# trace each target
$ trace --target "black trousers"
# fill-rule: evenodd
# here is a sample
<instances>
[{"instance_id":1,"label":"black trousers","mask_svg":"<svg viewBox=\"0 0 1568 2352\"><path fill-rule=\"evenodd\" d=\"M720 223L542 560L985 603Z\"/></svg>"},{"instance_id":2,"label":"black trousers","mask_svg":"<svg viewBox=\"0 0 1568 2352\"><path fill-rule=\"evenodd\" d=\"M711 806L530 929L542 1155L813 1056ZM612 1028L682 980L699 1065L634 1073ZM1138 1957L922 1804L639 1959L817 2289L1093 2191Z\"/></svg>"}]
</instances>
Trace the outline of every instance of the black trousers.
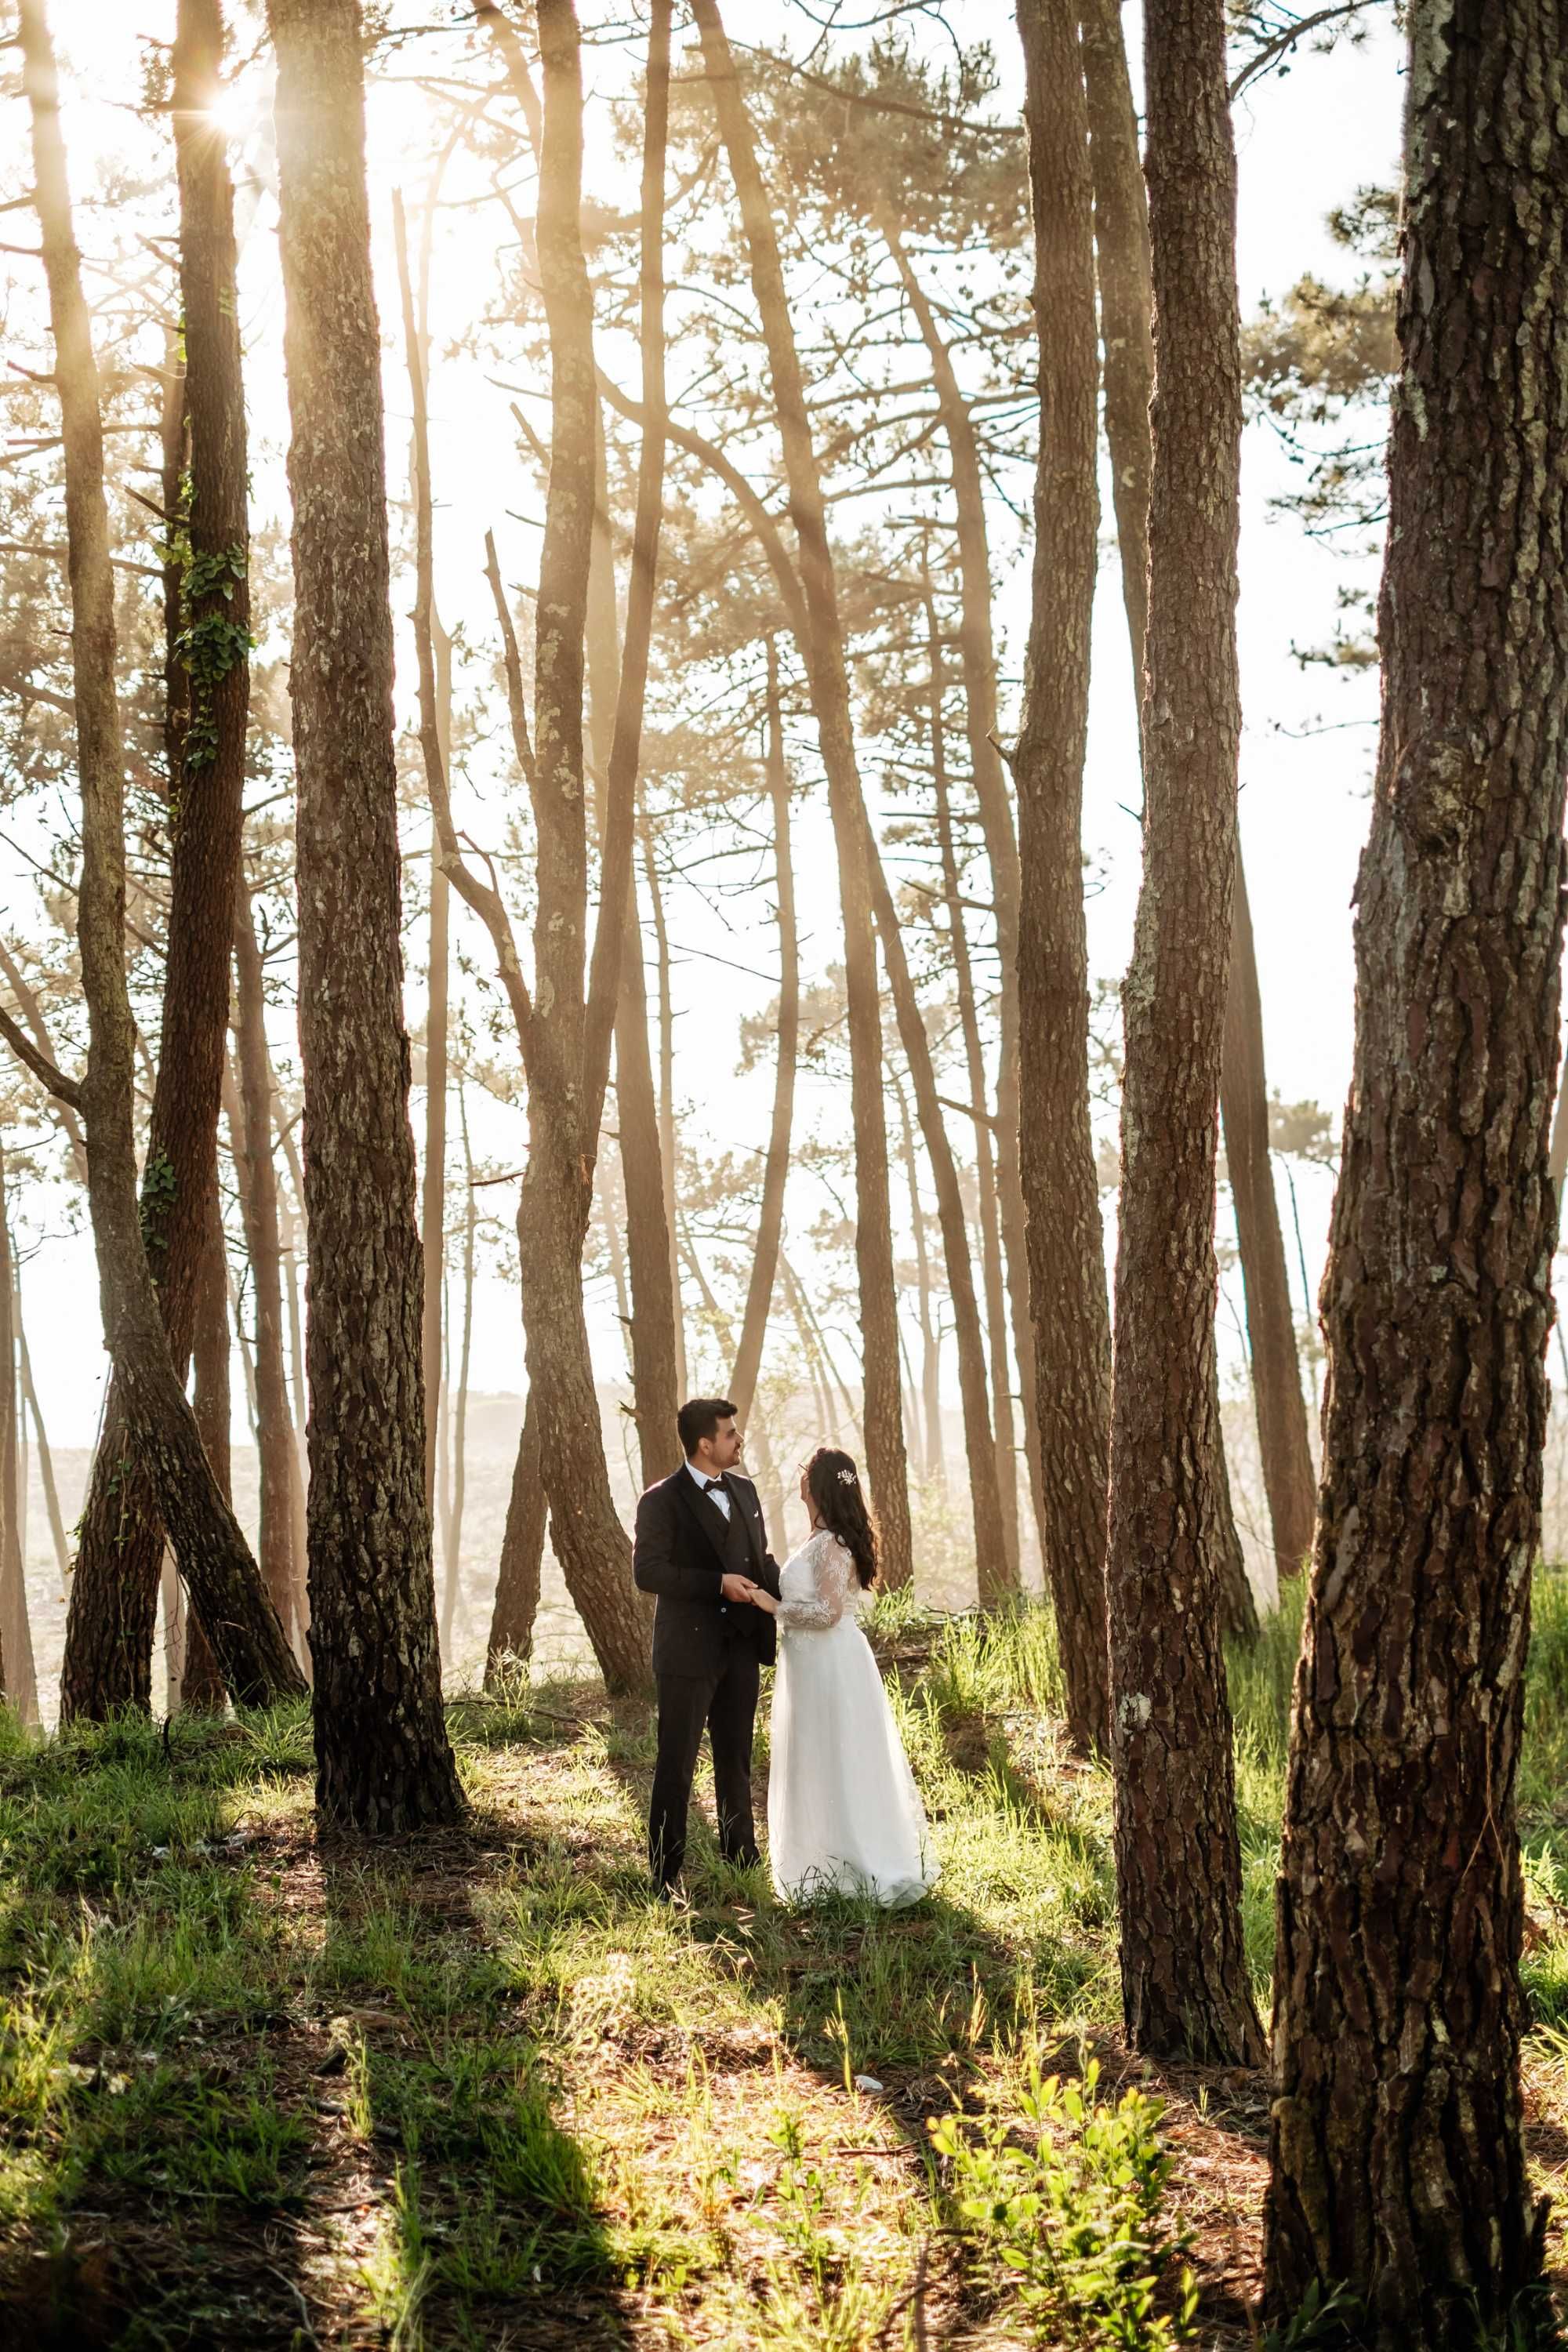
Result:
<instances>
[{"instance_id":1,"label":"black trousers","mask_svg":"<svg viewBox=\"0 0 1568 2352\"><path fill-rule=\"evenodd\" d=\"M683 1865L690 1795L704 1726L708 1729L712 1751L720 1847L726 1859L746 1866L759 1860L752 1811L751 1783L752 1734L759 1687L759 1662L750 1642L732 1640L721 1671L701 1675L660 1675L658 1678L658 1748L649 1817L649 1862L656 1885L673 1885Z\"/></svg>"}]
</instances>

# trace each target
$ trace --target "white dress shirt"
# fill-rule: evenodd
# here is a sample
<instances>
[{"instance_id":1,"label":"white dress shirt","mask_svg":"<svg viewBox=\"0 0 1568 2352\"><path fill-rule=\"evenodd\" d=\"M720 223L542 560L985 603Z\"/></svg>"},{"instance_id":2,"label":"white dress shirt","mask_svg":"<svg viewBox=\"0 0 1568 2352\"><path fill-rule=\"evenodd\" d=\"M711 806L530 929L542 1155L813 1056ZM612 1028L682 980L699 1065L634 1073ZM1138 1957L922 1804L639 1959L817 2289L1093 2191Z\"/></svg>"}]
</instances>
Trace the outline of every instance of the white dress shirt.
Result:
<instances>
[{"instance_id":1,"label":"white dress shirt","mask_svg":"<svg viewBox=\"0 0 1568 2352\"><path fill-rule=\"evenodd\" d=\"M727 1487L721 1482L710 1489L707 1474L688 1458L684 1465L688 1473L708 1496L721 1511L728 1522L731 1514L731 1502Z\"/></svg>"}]
</instances>

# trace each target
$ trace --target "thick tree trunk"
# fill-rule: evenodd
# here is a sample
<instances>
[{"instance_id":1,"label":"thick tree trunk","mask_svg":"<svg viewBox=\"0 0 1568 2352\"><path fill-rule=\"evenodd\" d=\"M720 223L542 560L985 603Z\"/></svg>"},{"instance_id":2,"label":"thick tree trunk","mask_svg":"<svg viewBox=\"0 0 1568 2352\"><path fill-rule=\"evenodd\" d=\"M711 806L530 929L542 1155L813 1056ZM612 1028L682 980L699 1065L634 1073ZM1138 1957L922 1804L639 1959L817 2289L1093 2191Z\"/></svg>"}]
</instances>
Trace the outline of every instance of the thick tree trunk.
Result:
<instances>
[{"instance_id":1,"label":"thick tree trunk","mask_svg":"<svg viewBox=\"0 0 1568 2352\"><path fill-rule=\"evenodd\" d=\"M741 1332L728 1390L742 1423L751 1412L760 1371L776 1277L789 1166L799 1037L799 947L790 831L790 782L785 762L776 641L767 638L767 719L766 776L773 818L780 976L773 1099L756 1238Z\"/></svg>"},{"instance_id":2,"label":"thick tree trunk","mask_svg":"<svg viewBox=\"0 0 1568 2352\"><path fill-rule=\"evenodd\" d=\"M259 1557L264 1579L299 1653L305 1652L304 1563L296 1551L295 1496L298 1469L287 1379L277 1173L272 1150L272 1079L266 1035L263 967L250 890L243 869L237 884L233 936L239 1119L230 1100L230 1128L236 1179L255 1300L255 1382L259 1485Z\"/></svg>"},{"instance_id":3,"label":"thick tree trunk","mask_svg":"<svg viewBox=\"0 0 1568 2352\"><path fill-rule=\"evenodd\" d=\"M928 564L922 556L922 587L930 670L930 723L932 783L949 938L975 1135L977 1204L992 1377L991 1392L1009 1580L1020 1587L1018 1486L1008 1328L1005 1302L1001 1221L993 1127L986 1116L985 1066L951 807L943 712L943 669L941 632ZM1026 1300L1026 1266L1021 1270ZM1017 1138L1011 1148L1016 1162ZM1038 1456L1037 1427L1034 1453Z\"/></svg>"},{"instance_id":4,"label":"thick tree trunk","mask_svg":"<svg viewBox=\"0 0 1568 2352\"><path fill-rule=\"evenodd\" d=\"M360 1830L397 1832L458 1818L463 1802L442 1713L428 1513L425 1501L420 1262L408 1106L409 1047L403 1024L399 861L379 334L371 275L363 144L363 67L358 0L268 0L279 71L277 120L296 621L290 683L298 781L300 1024L305 1095L304 1167L310 1281L307 1351L310 1395L309 1543L318 1804L324 1817Z\"/></svg>"},{"instance_id":5,"label":"thick tree trunk","mask_svg":"<svg viewBox=\"0 0 1568 2352\"><path fill-rule=\"evenodd\" d=\"M1019 958L1022 1092L1020 1143L1037 1344L1037 1393L1046 1501L1043 1569L1057 1616L1071 1736L1079 1746L1106 1750L1110 1741L1104 1581L1110 1403L1110 1338L1089 1081L1089 964L1082 883L1081 815L1097 532L1097 354L1086 121L1074 21L1063 0L1020 0L1037 257L1034 306L1039 331L1041 438L1035 494L1036 538L1024 720L1014 763L1018 793L1023 893Z\"/></svg>"},{"instance_id":6,"label":"thick tree trunk","mask_svg":"<svg viewBox=\"0 0 1568 2352\"><path fill-rule=\"evenodd\" d=\"M1125 2021L1135 2048L1258 2064L1265 2055L1243 1952L1232 1749L1219 1616L1217 1396L1214 1363L1216 1112L1226 988L1240 718L1235 625L1241 396L1234 250L1235 177L1221 0L1148 0L1145 21L1150 218L1156 325L1148 623L1143 688L1144 869L1124 1003L1126 1032L1108 1566L1117 1856Z\"/></svg>"},{"instance_id":7,"label":"thick tree trunk","mask_svg":"<svg viewBox=\"0 0 1568 2352\"><path fill-rule=\"evenodd\" d=\"M5 1208L5 1165L0 1153L0 1687L9 1706L23 1724L37 1725L39 1716L34 1656L26 1587L24 1529L18 1458L18 1426L14 1267L8 1219Z\"/></svg>"},{"instance_id":8,"label":"thick tree trunk","mask_svg":"<svg viewBox=\"0 0 1568 2352\"><path fill-rule=\"evenodd\" d=\"M1563 105L1563 11L1511 0L1421 1L1412 9L1397 381L1389 457L1390 519L1380 618L1382 729L1371 831L1356 887L1356 1045L1322 1304L1330 1369L1316 1551L1296 1692L1279 1897L1275 2042L1279 2071L1266 2236L1268 2298L1283 2315L1315 2284L1343 2281L1363 2304L1359 2338L1378 2352L1446 2352L1551 2334L1540 2277L1547 2212L1527 2177L1520 2082L1523 1898L1515 1810L1532 1562L1539 1544L1555 1214L1547 1159L1560 991L1564 748L1568 736L1568 446L1559 426L1568 395L1568 120Z\"/></svg>"},{"instance_id":9,"label":"thick tree trunk","mask_svg":"<svg viewBox=\"0 0 1568 2352\"><path fill-rule=\"evenodd\" d=\"M1310 1552L1317 1502L1306 1412L1270 1150L1262 1016L1249 908L1238 855L1233 903L1231 959L1221 1085L1221 1104L1226 1153L1237 1226L1259 1445L1278 1574L1283 1578L1300 1574Z\"/></svg>"},{"instance_id":10,"label":"thick tree trunk","mask_svg":"<svg viewBox=\"0 0 1568 2352\"><path fill-rule=\"evenodd\" d=\"M531 1392L527 1400L504 1528L487 1655L486 1687L490 1689L510 1661L525 1662L531 1658L539 1599L547 1511L540 1455L540 1425Z\"/></svg>"},{"instance_id":11,"label":"thick tree trunk","mask_svg":"<svg viewBox=\"0 0 1568 2352\"><path fill-rule=\"evenodd\" d=\"M243 646L225 632L243 626L243 569L236 579L231 551L245 544L243 441L234 444L238 379L230 190L220 145L216 166L192 142L212 138L203 110L181 119L182 283L187 320L194 487L200 433L203 514L192 518L193 551L211 556L206 574L187 577L187 611L211 678L188 735L175 838L163 1059L155 1089L146 1188L138 1204L133 1118L135 1034L124 973L123 769L98 374L72 226L55 65L42 0L24 0L19 26L63 426L78 761L83 804L79 938L89 1034L88 1071L79 1091L105 1335L112 1360L123 1425L236 1698L250 1703L299 1687L299 1676L247 1548L207 1465L182 1380L206 1190L213 1182L226 964L212 979L214 894L237 856L247 674ZM61 1683L65 1716L147 1702L157 1559L136 1577L123 1613L101 1549L94 1552L104 1572L82 1589L79 1559ZM190 105L205 106L220 37L215 13L182 11L175 64Z\"/></svg>"},{"instance_id":12,"label":"thick tree trunk","mask_svg":"<svg viewBox=\"0 0 1568 2352\"><path fill-rule=\"evenodd\" d=\"M1021 1159L1018 945L1022 883L1020 854L1005 764L997 746L997 689L992 609L993 582L979 437L935 312L906 250L900 225L891 211L883 207L877 219L925 347L952 468L953 515L960 586L959 652L971 772L991 872L999 961L999 1052L996 1111L997 1173L1015 1354L1019 1365L1027 1469L1042 1556L1048 1547L1036 1368L1038 1350L1033 1326Z\"/></svg>"},{"instance_id":13,"label":"thick tree trunk","mask_svg":"<svg viewBox=\"0 0 1568 2352\"><path fill-rule=\"evenodd\" d=\"M857 1205L856 1248L859 1291L867 1467L883 1538L883 1580L891 1589L909 1582L913 1569L901 1399L875 931L866 842L867 822L857 760L835 572L818 467L773 225L733 60L715 0L691 0L709 84L739 202L753 289L768 355L799 556L805 620L802 645L825 766L838 865L849 1028Z\"/></svg>"},{"instance_id":14,"label":"thick tree trunk","mask_svg":"<svg viewBox=\"0 0 1568 2352\"><path fill-rule=\"evenodd\" d=\"M1152 307L1147 198L1138 152L1137 125L1117 0L1085 0L1080 34L1093 165L1095 235L1104 357L1105 416L1125 606L1135 678L1142 677L1148 612L1149 413L1153 377ZM1284 1273L1284 1246L1268 1155L1268 1111L1258 975L1238 841L1221 1089L1227 1158L1243 1171L1237 1203L1258 1432L1276 1556L1281 1574L1297 1573L1310 1543L1315 1489L1294 1325ZM1253 1611L1250 1597L1231 1578L1238 1615ZM1224 1538L1235 1560L1240 1558L1233 1526Z\"/></svg>"}]
</instances>

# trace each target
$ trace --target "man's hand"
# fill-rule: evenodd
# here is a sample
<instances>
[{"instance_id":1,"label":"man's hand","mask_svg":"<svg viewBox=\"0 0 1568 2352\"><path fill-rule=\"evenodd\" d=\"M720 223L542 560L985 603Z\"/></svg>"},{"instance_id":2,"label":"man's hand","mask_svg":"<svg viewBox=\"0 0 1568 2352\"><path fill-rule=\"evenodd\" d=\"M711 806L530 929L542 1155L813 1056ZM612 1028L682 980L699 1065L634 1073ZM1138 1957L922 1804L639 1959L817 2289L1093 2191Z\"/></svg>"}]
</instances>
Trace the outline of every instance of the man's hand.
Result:
<instances>
[{"instance_id":1,"label":"man's hand","mask_svg":"<svg viewBox=\"0 0 1568 2352\"><path fill-rule=\"evenodd\" d=\"M751 1602L755 1599L758 1589L750 1579L732 1573L726 1573L721 1577L721 1591L723 1599L735 1603Z\"/></svg>"}]
</instances>

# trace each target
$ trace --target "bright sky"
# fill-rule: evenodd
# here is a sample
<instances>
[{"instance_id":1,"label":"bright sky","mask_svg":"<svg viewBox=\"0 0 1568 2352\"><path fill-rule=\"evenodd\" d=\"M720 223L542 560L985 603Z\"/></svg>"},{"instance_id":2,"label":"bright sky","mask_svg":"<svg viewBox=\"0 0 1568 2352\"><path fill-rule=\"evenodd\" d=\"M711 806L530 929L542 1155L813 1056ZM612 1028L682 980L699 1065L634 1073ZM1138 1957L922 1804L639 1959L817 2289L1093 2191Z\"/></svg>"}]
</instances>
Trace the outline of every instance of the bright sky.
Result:
<instances>
[{"instance_id":1,"label":"bright sky","mask_svg":"<svg viewBox=\"0 0 1568 2352\"><path fill-rule=\"evenodd\" d=\"M1300 670L1290 648L1328 636L1345 564L1268 509L1287 471L1270 434L1249 435L1244 484L1241 631L1245 714L1243 833L1261 970L1270 1083L1288 1098L1314 1097L1338 1116L1349 1068L1352 1010L1349 897L1367 820L1375 689ZM1343 281L1354 267L1328 240L1322 216L1360 185L1391 179L1397 152L1402 60L1392 29L1383 26L1363 46L1303 61L1246 95L1237 117L1241 174L1239 271L1244 313L1311 268ZM437 494L437 598L448 625L463 619L488 643L493 623L479 568L484 528L495 523L509 579L531 575L538 535L506 515L539 511L532 478L518 461L504 394L468 362L437 358L431 392ZM738 1023L773 992L731 965L770 971L773 949L759 897L752 937L734 908L715 908L694 882L671 893L669 926L684 954L676 972L682 1114L710 1148L762 1143L770 1079L734 1077ZM1132 698L1114 555L1107 552L1098 619L1085 842L1099 882L1090 905L1090 955L1097 977L1119 976L1130 942L1139 865ZM59 1444L89 1443L96 1423L103 1372L90 1248L46 1205L21 1221L36 1244L25 1272L25 1311L47 1422ZM113 157L153 152L133 111L141 84L140 39L172 28L173 0L57 0L53 15L69 75L67 128L78 194ZM274 203L264 184L243 208L242 301L258 520L282 513L281 450L285 433ZM370 128L379 291L388 345L389 472L395 497L405 485L406 414L388 223L391 190L403 184L412 206L423 194L425 99L405 84L373 92ZM493 291L499 217L492 208L443 215L432 281L435 341L458 335ZM522 1372L516 1299L507 1284L490 1277L480 1285L472 1377L476 1390L517 1390ZM798 843L808 977L834 954L832 901L807 816ZM237 95L235 124L247 164L266 183L266 76L258 71ZM989 0L952 0L951 19L965 36L991 35L1012 81L1011 15ZM1310 1171L1300 1182L1305 1252L1315 1289L1327 1217L1327 1179ZM998 607L1014 670L1024 635L1026 562L1002 582ZM476 1149L501 1160L521 1142L515 1115L476 1109ZM605 108L589 110L589 188L616 173ZM18 920L35 920L32 891L21 864L0 867L0 903ZM595 89L620 89L638 55L610 47L590 61ZM747 0L745 33L764 41L787 14L775 0ZM619 1374L619 1342L601 1305L595 1335L604 1374ZM24 262L11 262L14 308L34 300ZM399 677L400 699L412 700L412 661ZM483 940L467 940L482 971L489 965ZM806 1085L802 1115L823 1108Z\"/></svg>"}]
</instances>

